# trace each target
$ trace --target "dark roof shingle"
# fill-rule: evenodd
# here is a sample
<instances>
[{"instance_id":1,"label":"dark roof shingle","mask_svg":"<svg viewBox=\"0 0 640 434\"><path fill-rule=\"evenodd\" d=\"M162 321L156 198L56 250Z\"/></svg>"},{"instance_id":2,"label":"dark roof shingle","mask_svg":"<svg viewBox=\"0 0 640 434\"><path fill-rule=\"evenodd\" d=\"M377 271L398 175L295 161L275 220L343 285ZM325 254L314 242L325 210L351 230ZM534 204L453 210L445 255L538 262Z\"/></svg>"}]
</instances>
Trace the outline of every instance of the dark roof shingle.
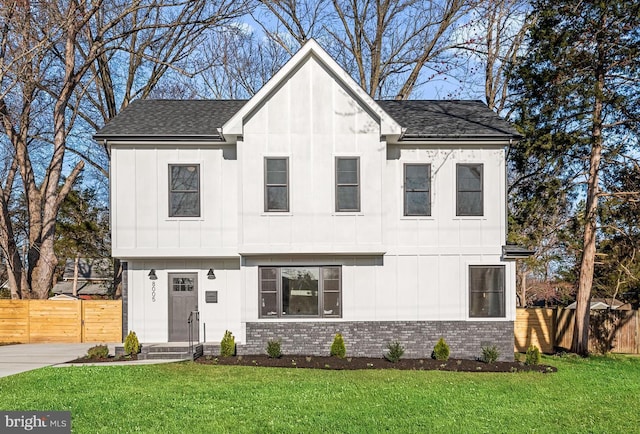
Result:
<instances>
[{"instance_id":1,"label":"dark roof shingle","mask_svg":"<svg viewBox=\"0 0 640 434\"><path fill-rule=\"evenodd\" d=\"M152 139L162 138L177 139L192 139L201 138L217 140L221 139L218 131L248 100L138 100L133 102L93 136L96 140L121 138ZM379 100L378 105L406 130L404 135L405 139L436 138L515 138L520 136L510 124L501 118L480 101L414 100Z\"/></svg>"}]
</instances>

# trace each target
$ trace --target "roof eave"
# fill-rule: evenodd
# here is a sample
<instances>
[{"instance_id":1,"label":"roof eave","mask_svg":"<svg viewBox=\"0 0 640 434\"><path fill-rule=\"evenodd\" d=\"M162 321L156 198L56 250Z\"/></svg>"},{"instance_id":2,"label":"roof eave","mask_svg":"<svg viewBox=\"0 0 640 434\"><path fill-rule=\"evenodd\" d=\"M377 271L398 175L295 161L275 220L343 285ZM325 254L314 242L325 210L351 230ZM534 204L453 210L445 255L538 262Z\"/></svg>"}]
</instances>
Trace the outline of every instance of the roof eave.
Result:
<instances>
[{"instance_id":1,"label":"roof eave","mask_svg":"<svg viewBox=\"0 0 640 434\"><path fill-rule=\"evenodd\" d=\"M94 140L99 141L105 140L110 142L119 141L157 142L158 141L194 141L211 142L211 141L224 143L225 139L219 135L109 135L95 134L93 137Z\"/></svg>"}]
</instances>

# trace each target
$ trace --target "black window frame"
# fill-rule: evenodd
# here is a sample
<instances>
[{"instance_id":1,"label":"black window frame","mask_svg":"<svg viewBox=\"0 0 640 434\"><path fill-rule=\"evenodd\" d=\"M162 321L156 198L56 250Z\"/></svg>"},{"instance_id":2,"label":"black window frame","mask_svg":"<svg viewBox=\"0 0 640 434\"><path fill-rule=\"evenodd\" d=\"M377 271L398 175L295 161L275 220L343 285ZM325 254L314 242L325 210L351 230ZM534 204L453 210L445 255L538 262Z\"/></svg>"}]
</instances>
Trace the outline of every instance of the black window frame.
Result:
<instances>
[{"instance_id":1,"label":"black window frame","mask_svg":"<svg viewBox=\"0 0 640 434\"><path fill-rule=\"evenodd\" d=\"M460 216L464 217L469 216L484 216L484 163L458 163L456 166L456 216ZM480 170L480 190L461 190L460 181L460 174L459 167L478 167ZM461 193L476 193L480 195L480 211L477 213L471 212L469 213L461 211L461 198L460 200Z\"/></svg>"},{"instance_id":2,"label":"black window frame","mask_svg":"<svg viewBox=\"0 0 640 434\"><path fill-rule=\"evenodd\" d=\"M169 218L198 218L202 216L201 201L201 184L202 186L201 177L200 164L196 163L177 163L168 165L168 214ZM198 185L196 190L182 190L174 189L172 183L172 169L175 167L194 167L197 172ZM176 214L173 210L174 196L182 193L193 194L195 193L197 198L197 213L193 214Z\"/></svg>"},{"instance_id":3,"label":"black window frame","mask_svg":"<svg viewBox=\"0 0 640 434\"><path fill-rule=\"evenodd\" d=\"M506 318L506 269L505 265L469 265L468 269L469 301L469 318ZM472 275L472 269L497 269L501 270L502 277L501 282L501 287L497 290L482 290L472 287L476 282ZM487 309L487 314L482 315L478 314L478 310L476 306L474 306L474 294L482 294L483 299L487 298L487 294L498 294L500 301L500 305L498 306L499 314L492 314L492 308Z\"/></svg>"},{"instance_id":4,"label":"black window frame","mask_svg":"<svg viewBox=\"0 0 640 434\"><path fill-rule=\"evenodd\" d=\"M258 304L259 318L270 319L295 318L342 318L342 266L338 265L284 265L272 266L258 266ZM318 315L296 315L283 313L284 308L282 281L282 269L291 269L294 268L316 268L319 270L318 283L317 307ZM325 309L325 296L328 294L337 294L338 312L327 313ZM263 296L268 293L272 299L275 293L276 309L267 313L263 312L263 308L268 307ZM338 273L338 279L325 278L324 270L329 269L336 269ZM338 280L338 290L325 288L325 280ZM263 271L273 270L275 277L267 279L263 278ZM265 282L274 282L275 289L265 289Z\"/></svg>"},{"instance_id":5,"label":"black window frame","mask_svg":"<svg viewBox=\"0 0 640 434\"><path fill-rule=\"evenodd\" d=\"M360 161L360 157L356 156L340 156L335 158L335 212L360 212L361 208L361 184ZM341 160L356 160L356 183L340 183L339 180L338 162ZM339 191L341 187L357 187L357 206L354 208L341 208L339 201Z\"/></svg>"},{"instance_id":6,"label":"black window frame","mask_svg":"<svg viewBox=\"0 0 640 434\"><path fill-rule=\"evenodd\" d=\"M404 198L404 216L413 217L429 217L432 215L431 202L431 163L405 163L403 166L403 176ZM409 189L407 186L407 167L411 166L417 167L421 166L425 166L427 174L427 179L428 181L426 189L417 189L419 188ZM427 205L428 209L426 213L410 213L408 207L408 193L423 193L427 192Z\"/></svg>"},{"instance_id":7,"label":"black window frame","mask_svg":"<svg viewBox=\"0 0 640 434\"><path fill-rule=\"evenodd\" d=\"M289 157L264 157L264 211L269 213L274 212L285 212L285 213L290 211L290 190L289 186L290 182L289 165ZM286 175L286 184L270 183L268 181L268 161L283 160L285 161ZM285 209L269 208L269 187L286 187L286 205Z\"/></svg>"}]
</instances>

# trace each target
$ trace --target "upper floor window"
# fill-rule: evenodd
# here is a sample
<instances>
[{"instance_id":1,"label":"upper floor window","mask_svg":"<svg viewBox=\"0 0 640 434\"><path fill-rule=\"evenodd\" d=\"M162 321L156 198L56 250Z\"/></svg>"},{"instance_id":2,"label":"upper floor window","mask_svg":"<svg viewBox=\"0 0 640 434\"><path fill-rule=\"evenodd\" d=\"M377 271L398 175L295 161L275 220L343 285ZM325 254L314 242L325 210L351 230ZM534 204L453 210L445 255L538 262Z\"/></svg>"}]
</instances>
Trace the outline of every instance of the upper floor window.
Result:
<instances>
[{"instance_id":1,"label":"upper floor window","mask_svg":"<svg viewBox=\"0 0 640 434\"><path fill-rule=\"evenodd\" d=\"M456 204L456 216L483 216L483 164L456 164L456 170L457 193Z\"/></svg>"},{"instance_id":2,"label":"upper floor window","mask_svg":"<svg viewBox=\"0 0 640 434\"><path fill-rule=\"evenodd\" d=\"M337 266L305 267L299 266L291 267L259 267L259 289L260 317L269 318L300 316L311 317L341 317L341 267Z\"/></svg>"},{"instance_id":3,"label":"upper floor window","mask_svg":"<svg viewBox=\"0 0 640 434\"><path fill-rule=\"evenodd\" d=\"M200 181L199 168L201 167L197 164L170 164L169 169L169 217L200 217Z\"/></svg>"},{"instance_id":4,"label":"upper floor window","mask_svg":"<svg viewBox=\"0 0 640 434\"><path fill-rule=\"evenodd\" d=\"M336 157L336 212L360 212L360 184L359 161L359 157Z\"/></svg>"},{"instance_id":5,"label":"upper floor window","mask_svg":"<svg viewBox=\"0 0 640 434\"><path fill-rule=\"evenodd\" d=\"M469 317L505 317L505 267L501 265L487 266L475 266L469 266L469 288L470 294Z\"/></svg>"},{"instance_id":6,"label":"upper floor window","mask_svg":"<svg viewBox=\"0 0 640 434\"><path fill-rule=\"evenodd\" d=\"M404 216L431 216L431 211L430 185L431 181L430 170L431 168L430 164L404 164Z\"/></svg>"},{"instance_id":7,"label":"upper floor window","mask_svg":"<svg viewBox=\"0 0 640 434\"><path fill-rule=\"evenodd\" d=\"M289 191L288 162L288 158L265 158L265 212L289 212Z\"/></svg>"}]
</instances>

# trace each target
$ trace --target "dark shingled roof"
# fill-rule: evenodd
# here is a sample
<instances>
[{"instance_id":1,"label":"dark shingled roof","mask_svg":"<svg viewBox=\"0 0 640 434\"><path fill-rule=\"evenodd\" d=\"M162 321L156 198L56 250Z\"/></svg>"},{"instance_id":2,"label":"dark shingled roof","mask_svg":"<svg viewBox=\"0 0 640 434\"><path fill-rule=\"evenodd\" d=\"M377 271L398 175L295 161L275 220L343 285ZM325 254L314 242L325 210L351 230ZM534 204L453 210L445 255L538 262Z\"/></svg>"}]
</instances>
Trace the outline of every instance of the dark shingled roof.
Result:
<instances>
[{"instance_id":1,"label":"dark shingled roof","mask_svg":"<svg viewBox=\"0 0 640 434\"><path fill-rule=\"evenodd\" d=\"M490 109L482 101L440 100L382 100L376 102L407 131L403 134L406 139L413 138L515 138L520 136L514 128Z\"/></svg>"},{"instance_id":2,"label":"dark shingled roof","mask_svg":"<svg viewBox=\"0 0 640 434\"><path fill-rule=\"evenodd\" d=\"M178 139L221 139L217 129L222 127L248 100L138 100L133 102L94 136L95 139L135 138L140 140L161 138ZM406 129L403 139L452 138L493 138L504 139L521 137L517 131L480 101L397 100L382 100L377 102L400 126Z\"/></svg>"},{"instance_id":3,"label":"dark shingled roof","mask_svg":"<svg viewBox=\"0 0 640 434\"><path fill-rule=\"evenodd\" d=\"M110 121L99 131L95 134L94 139L130 138L134 137L142 139L147 138L200 138L219 139L219 134L217 128L221 127L245 104L247 100L136 100Z\"/></svg>"}]
</instances>

